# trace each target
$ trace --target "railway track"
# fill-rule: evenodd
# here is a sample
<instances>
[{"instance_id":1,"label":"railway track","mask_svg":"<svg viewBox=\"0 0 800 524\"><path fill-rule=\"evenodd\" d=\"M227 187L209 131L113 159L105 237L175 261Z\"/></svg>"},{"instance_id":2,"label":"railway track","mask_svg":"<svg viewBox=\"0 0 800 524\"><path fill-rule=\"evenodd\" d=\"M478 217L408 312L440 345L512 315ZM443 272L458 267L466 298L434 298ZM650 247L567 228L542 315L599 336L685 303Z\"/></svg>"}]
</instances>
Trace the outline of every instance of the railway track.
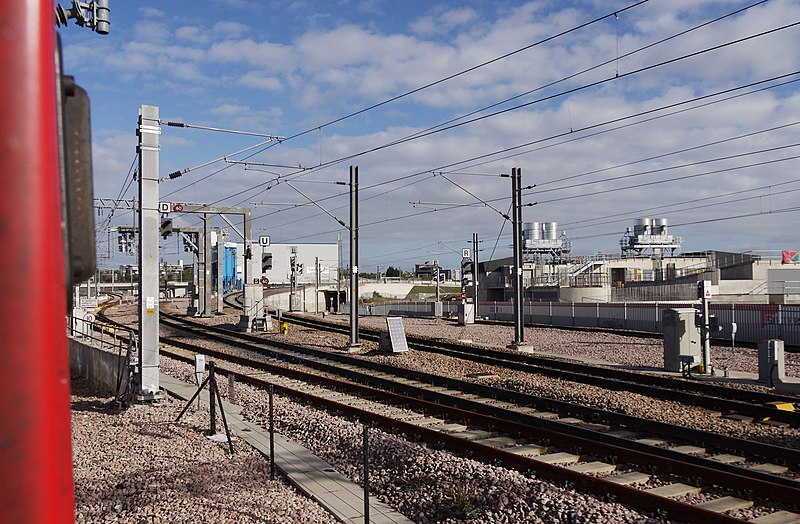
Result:
<instances>
[{"instance_id":1,"label":"railway track","mask_svg":"<svg viewBox=\"0 0 800 524\"><path fill-rule=\"evenodd\" d=\"M543 410L539 399L472 383L418 374L348 356L304 348L193 323L162 313L164 324L222 342L316 370L312 372L287 370L284 366L212 352L212 357L252 367L271 374L267 379L245 379L254 384L276 383L282 391L331 410L343 412L418 440L576 487L671 519L691 521L741 522L715 511L763 503L766 499L782 504L795 504L799 494L797 480L758 470L786 471L782 463L797 464L798 451L708 434L695 433L694 438L707 442L714 441L719 453L686 443L686 429L657 425L661 440L649 433L655 429L652 421L637 421L631 416L614 430L606 424L607 413L596 410L582 413L587 419L555 419L555 412ZM725 495L703 505L687 504L664 495L688 497L711 485ZM184 340L169 340L172 345L198 351ZM749 460L752 467L746 468L724 462L731 460ZM671 449L663 447L676 438L680 434L682 444ZM706 458L691 454L702 451L714 458ZM644 489L632 487L636 482L645 482ZM643 425L649 429L633 438ZM189 362L191 357L175 355ZM604 479L591 475L611 475ZM401 406L414 406L412 412Z\"/></svg>"},{"instance_id":2,"label":"railway track","mask_svg":"<svg viewBox=\"0 0 800 524\"><path fill-rule=\"evenodd\" d=\"M793 407L798 403L797 397L745 390L723 386L704 380L690 380L646 373L628 371L602 366L593 366L575 362L483 347L479 347L412 336L407 336L408 345L412 349L445 355L509 369L531 373L535 373L619 391L627 391L665 400L675 401L704 408L748 421L768 421L800 427L800 410L777 409L776 406ZM306 317L302 315L282 313L282 320L311 328L344 334L349 333L349 326ZM360 328L360 337L377 342L381 336L379 331Z\"/></svg>"}]
</instances>

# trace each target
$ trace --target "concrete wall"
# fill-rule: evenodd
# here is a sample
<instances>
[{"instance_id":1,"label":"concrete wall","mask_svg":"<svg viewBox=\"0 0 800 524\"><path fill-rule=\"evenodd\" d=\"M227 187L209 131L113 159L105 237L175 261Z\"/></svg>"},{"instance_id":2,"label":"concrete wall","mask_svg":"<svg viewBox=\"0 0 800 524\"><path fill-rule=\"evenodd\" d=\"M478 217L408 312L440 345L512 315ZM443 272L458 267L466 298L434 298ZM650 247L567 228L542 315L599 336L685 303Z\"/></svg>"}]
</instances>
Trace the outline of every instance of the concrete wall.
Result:
<instances>
[{"instance_id":1,"label":"concrete wall","mask_svg":"<svg viewBox=\"0 0 800 524\"><path fill-rule=\"evenodd\" d=\"M608 285L601 287L560 287L559 300L566 302L609 302L611 299L611 289Z\"/></svg>"},{"instance_id":2,"label":"concrete wall","mask_svg":"<svg viewBox=\"0 0 800 524\"><path fill-rule=\"evenodd\" d=\"M116 396L125 391L126 385L124 379L120 391L116 388L119 372L124 377L128 376L129 371L124 364L124 353L121 358L116 354L96 347L73 337L68 337L69 351L70 373L86 379L89 383L110 395Z\"/></svg>"},{"instance_id":3,"label":"concrete wall","mask_svg":"<svg viewBox=\"0 0 800 524\"><path fill-rule=\"evenodd\" d=\"M362 298L372 298L374 292L378 292L381 296L389 298L397 298L401 299L405 298L414 286L414 283L359 283L359 296ZM435 283L427 283L424 285L431 285L435 286ZM452 283L447 283L447 285L452 285Z\"/></svg>"}]
</instances>

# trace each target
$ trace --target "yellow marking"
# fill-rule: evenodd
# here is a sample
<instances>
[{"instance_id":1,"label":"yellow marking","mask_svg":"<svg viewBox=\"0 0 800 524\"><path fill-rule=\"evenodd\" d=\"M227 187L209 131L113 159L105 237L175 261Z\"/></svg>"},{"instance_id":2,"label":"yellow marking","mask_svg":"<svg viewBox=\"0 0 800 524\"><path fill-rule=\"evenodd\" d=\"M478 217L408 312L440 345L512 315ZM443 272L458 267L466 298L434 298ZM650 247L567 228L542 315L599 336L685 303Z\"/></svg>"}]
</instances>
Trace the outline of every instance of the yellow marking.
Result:
<instances>
[{"instance_id":1,"label":"yellow marking","mask_svg":"<svg viewBox=\"0 0 800 524\"><path fill-rule=\"evenodd\" d=\"M775 408L779 410L794 412L796 407L791 403L787 402L775 401L773 402L768 402L767 405Z\"/></svg>"}]
</instances>

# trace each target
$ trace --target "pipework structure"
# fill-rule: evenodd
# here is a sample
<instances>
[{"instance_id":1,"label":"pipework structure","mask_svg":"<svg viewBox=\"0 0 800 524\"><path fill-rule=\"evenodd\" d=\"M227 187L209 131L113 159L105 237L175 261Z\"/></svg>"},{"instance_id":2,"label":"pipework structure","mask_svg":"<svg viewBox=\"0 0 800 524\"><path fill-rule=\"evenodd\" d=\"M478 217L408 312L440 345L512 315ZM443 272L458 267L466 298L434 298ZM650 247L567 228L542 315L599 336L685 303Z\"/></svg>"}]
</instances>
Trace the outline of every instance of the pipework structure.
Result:
<instances>
[{"instance_id":1,"label":"pipework structure","mask_svg":"<svg viewBox=\"0 0 800 524\"><path fill-rule=\"evenodd\" d=\"M540 262L543 257L548 257L552 263L559 263L564 261L568 258L571 251L572 243L564 232L560 237L557 232L557 222L525 222L523 230L523 252L526 260Z\"/></svg>"},{"instance_id":2,"label":"pipework structure","mask_svg":"<svg viewBox=\"0 0 800 524\"><path fill-rule=\"evenodd\" d=\"M633 231L628 227L620 241L620 245L623 257L634 257L649 254L654 258L661 258L667 250L671 256L681 245L684 239L669 234L667 218L652 219L648 218L639 218L634 221Z\"/></svg>"}]
</instances>

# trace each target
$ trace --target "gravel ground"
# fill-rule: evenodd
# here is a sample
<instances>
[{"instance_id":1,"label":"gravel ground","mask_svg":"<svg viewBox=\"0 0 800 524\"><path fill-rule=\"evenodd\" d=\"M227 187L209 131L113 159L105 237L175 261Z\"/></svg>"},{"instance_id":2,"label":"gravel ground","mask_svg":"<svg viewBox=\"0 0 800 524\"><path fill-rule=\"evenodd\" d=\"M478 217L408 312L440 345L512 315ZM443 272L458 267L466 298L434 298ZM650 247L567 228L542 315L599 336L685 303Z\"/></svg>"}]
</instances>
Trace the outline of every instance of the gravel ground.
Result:
<instances>
[{"instance_id":1,"label":"gravel ground","mask_svg":"<svg viewBox=\"0 0 800 524\"><path fill-rule=\"evenodd\" d=\"M72 379L72 432L76 509L76 523L196 523L200 522L233 523L333 523L338 522L318 505L297 492L283 480L270 481L268 461L242 441L234 441L234 456L227 453L227 446L209 441L202 433L209 427L208 413L189 410L177 424L173 422L184 406L183 402L170 398L149 405L135 405L122 413L111 407L112 398L99 395L80 379Z\"/></svg>"},{"instance_id":2,"label":"gravel ground","mask_svg":"<svg viewBox=\"0 0 800 524\"><path fill-rule=\"evenodd\" d=\"M491 524L574 522L576 524L606 522L655 524L662 521L649 518L624 506L603 502L594 497L508 470L414 444L398 436L374 428L370 432L370 486L374 494L418 524L473 522ZM311 449L315 454L333 465L336 470L358 483L362 483L362 425L275 395L275 418L277 431ZM264 392L245 385L236 384L236 402L244 408L242 415L267 427L268 417ZM192 366L165 359L161 366L170 374L189 381L193 373Z\"/></svg>"},{"instance_id":3,"label":"gravel ground","mask_svg":"<svg viewBox=\"0 0 800 524\"><path fill-rule=\"evenodd\" d=\"M370 465L373 492L418 523L471 521L485 523L548 522L660 522L625 508L506 470L415 445L393 435L376 430L371 431ZM124 415L115 415L101 410L73 413L76 454L76 492L80 488L79 517L88 522L154 522L147 515L166 515L171 522L197 507L190 484L180 484L180 497L162 497L148 485L153 470L172 480L156 482L157 486L171 485L185 474L169 473L175 469L194 471L195 463L232 462L221 447L205 440L200 433L205 426L197 413L176 425L158 425L153 420L172 420L174 415L153 418L147 406L137 406ZM709 416L704 410L651 399L638 395L570 383L544 376L505 371L493 378L481 379L485 383L716 432L800 448L799 430L741 423ZM248 462L235 465L256 473L226 476L213 495L212 521L325 522L329 520L300 517L316 515L305 509L296 511L298 496L284 486L263 480L266 461L259 459L258 467ZM276 401L277 430L304 445L353 480L360 481L361 425L278 397ZM525 338L539 351L604 360L644 368L661 366L661 340L553 329L526 328ZM101 484L113 464L95 466L98 449L105 450L103 457L114 454L107 449L120 449L107 437L127 430L139 435L169 431L169 438L148 439L148 444L170 447L146 455L168 457L170 466L160 463L123 474L138 481L139 489L121 488L110 491ZM500 347L513 339L513 327L489 326L458 326L448 322L406 318L404 324L408 334L467 340ZM365 341L359 356L463 378L468 373L499 371L490 367L441 356L412 352L390 356L370 354L376 344ZM348 336L318 333L291 325L289 335L264 334L292 342L338 350L345 348ZM271 506L261 501L254 508L279 507L285 512L278 520L227 502L224 494L239 491L241 482L252 497L273 495ZM264 394L237 383L237 403L245 407L244 415L262 423L266 421ZM731 370L755 372L753 350L732 351L728 348L713 348L715 363L725 361ZM185 380L191 380L192 367L162 358L162 370ZM177 433L200 442L192 447L195 462L186 464L185 453L176 451ZM237 324L238 312L201 320L216 324ZM98 436L81 437L83 421L110 442L102 445ZM385 328L385 319L362 317L361 326ZM787 355L787 375L800 369L794 355ZM116 308L114 318L133 320L129 308ZM133 467L123 453L117 453L116 467ZM177 313L185 312L185 304L177 303L163 306ZM85 458L80 469L92 470L79 476L80 457L93 457L91 464ZM244 517L223 512L241 510ZM95 440L86 452L78 449ZM124 448L141 449L142 442ZM246 446L237 442L237 453ZM234 486L223 488L225 480ZM175 414L183 405L172 408Z\"/></svg>"}]
</instances>

